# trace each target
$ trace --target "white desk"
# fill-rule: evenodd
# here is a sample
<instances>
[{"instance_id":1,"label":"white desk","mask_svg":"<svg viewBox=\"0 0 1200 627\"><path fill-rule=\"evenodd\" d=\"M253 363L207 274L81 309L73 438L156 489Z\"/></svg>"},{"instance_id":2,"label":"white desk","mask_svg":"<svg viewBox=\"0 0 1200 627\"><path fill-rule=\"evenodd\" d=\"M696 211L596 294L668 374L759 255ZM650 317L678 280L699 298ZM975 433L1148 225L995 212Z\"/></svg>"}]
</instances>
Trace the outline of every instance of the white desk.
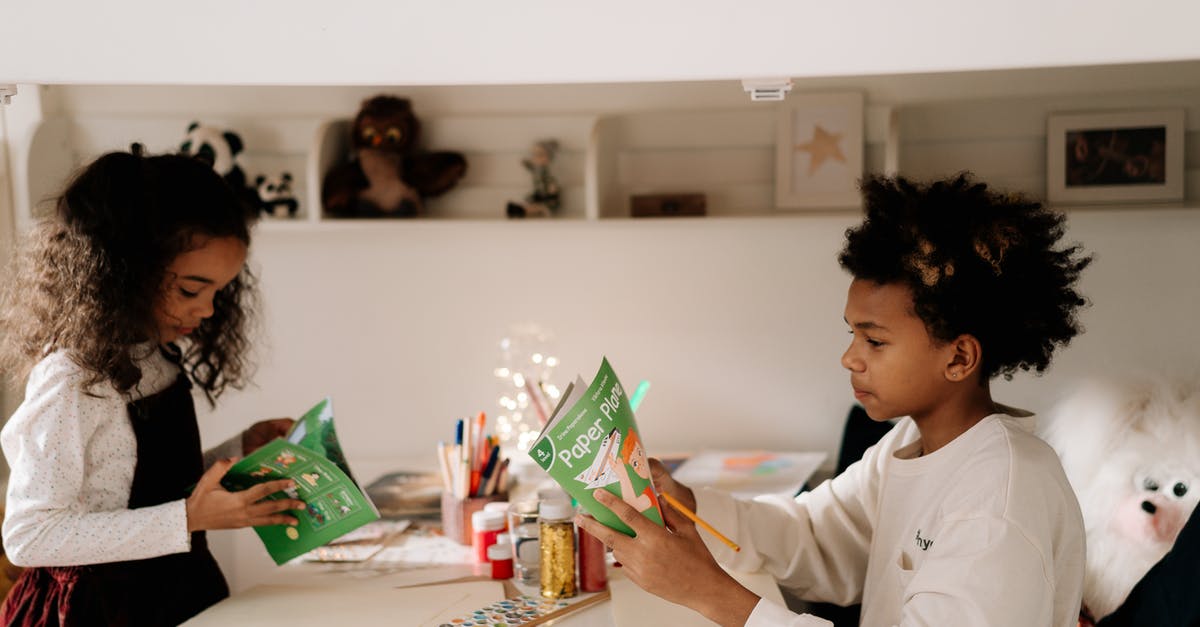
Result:
<instances>
[{"instance_id":1,"label":"white desk","mask_svg":"<svg viewBox=\"0 0 1200 627\"><path fill-rule=\"evenodd\" d=\"M472 610L483 607L506 596L499 582L476 582L402 588L393 587L398 579L355 579L349 576L327 577L320 583L309 575L286 583L257 586L223 601L186 623L186 627L327 627L331 620L356 627L385 626L436 627L453 618L469 615ZM610 569L610 588L613 598L554 620L551 624L572 627L601 627L658 625L705 626L714 624L689 609L669 603L642 591L622 576L619 569ZM783 602L773 579L764 574L734 574L746 586L762 596Z\"/></svg>"},{"instance_id":2,"label":"white desk","mask_svg":"<svg viewBox=\"0 0 1200 627\"><path fill-rule=\"evenodd\" d=\"M395 569L384 574L368 572L353 565L339 566L315 563L271 567L269 583L261 583L237 593L184 624L190 627L270 627L297 627L308 625L327 627L331 618L353 627L376 625L437 626L449 618L459 617L507 596L499 582L485 581L451 585L412 587L436 580L444 581L485 574L480 566L465 563L418 569ZM551 624L573 627L619 627L649 625L713 625L697 613L647 594L623 576L620 569L609 568L611 599L575 612ZM781 595L773 579L764 573L734 574L735 578L758 595L783 603ZM375 476L387 467L397 467L394 460L385 467L382 461L356 464L356 472L368 471L365 476ZM423 467L413 462L399 467ZM812 462L815 469L824 456ZM521 590L527 594L536 594L536 590Z\"/></svg>"},{"instance_id":3,"label":"white desk","mask_svg":"<svg viewBox=\"0 0 1200 627\"><path fill-rule=\"evenodd\" d=\"M305 625L327 627L331 619L356 627L374 625L436 627L505 598L525 594L537 598L538 589L502 583L483 577L489 571L486 565L470 563L471 551L444 537L413 528L384 540L389 548L360 563L297 562L275 568L269 581L235 594L186 623L189 627L296 627ZM610 598L548 623L573 627L602 627L654 625L713 625L698 614L648 594L624 577L622 568L608 568ZM774 580L763 573L733 575L759 596L783 602Z\"/></svg>"}]
</instances>

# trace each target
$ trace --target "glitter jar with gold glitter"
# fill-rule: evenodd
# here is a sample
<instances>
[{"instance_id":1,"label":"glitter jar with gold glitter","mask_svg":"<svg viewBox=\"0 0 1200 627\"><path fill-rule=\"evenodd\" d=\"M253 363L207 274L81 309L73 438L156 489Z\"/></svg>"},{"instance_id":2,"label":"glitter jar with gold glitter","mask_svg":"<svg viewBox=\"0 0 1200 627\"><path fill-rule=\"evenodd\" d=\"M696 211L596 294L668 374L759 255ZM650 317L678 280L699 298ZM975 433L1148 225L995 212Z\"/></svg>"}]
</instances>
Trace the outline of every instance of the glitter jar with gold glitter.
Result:
<instances>
[{"instance_id":1,"label":"glitter jar with gold glitter","mask_svg":"<svg viewBox=\"0 0 1200 627\"><path fill-rule=\"evenodd\" d=\"M540 570L540 590L543 598L552 599L572 597L576 595L575 558L575 533L573 519L574 511L568 501L552 500L539 503L540 548L541 555Z\"/></svg>"}]
</instances>

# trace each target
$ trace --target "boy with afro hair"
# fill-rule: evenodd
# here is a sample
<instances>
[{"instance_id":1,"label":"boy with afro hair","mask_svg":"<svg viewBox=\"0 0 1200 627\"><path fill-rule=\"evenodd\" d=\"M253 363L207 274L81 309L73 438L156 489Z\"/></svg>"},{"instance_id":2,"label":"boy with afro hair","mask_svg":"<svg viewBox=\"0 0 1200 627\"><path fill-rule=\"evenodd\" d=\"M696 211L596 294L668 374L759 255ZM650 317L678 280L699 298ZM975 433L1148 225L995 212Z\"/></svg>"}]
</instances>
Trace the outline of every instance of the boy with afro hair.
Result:
<instances>
[{"instance_id":1,"label":"boy with afro hair","mask_svg":"<svg viewBox=\"0 0 1200 627\"><path fill-rule=\"evenodd\" d=\"M655 484L740 544L739 553L697 528L672 507L662 506L670 529L658 527L600 489L595 495L638 534L631 539L583 516L577 522L608 545L630 579L652 593L695 610L721 625L830 625L811 615L797 615L744 589L717 564L742 572L764 568L801 598L845 605L862 602L862 625L1075 626L1080 606L1085 550L1079 505L1053 450L1034 435L1032 414L993 402L989 381L1022 370L1045 371L1053 353L1081 331L1074 315L1085 302L1074 286L1090 259L1076 246L1060 247L1065 218L1023 197L999 194L966 175L922 185L903 178L870 178L863 183L866 220L848 231L839 262L852 275L844 315L852 339L841 360L857 400L875 421L900 418L895 427L842 474L795 498L764 497L743 501L709 489L694 491L673 480L660 464L652 463Z\"/></svg>"}]
</instances>

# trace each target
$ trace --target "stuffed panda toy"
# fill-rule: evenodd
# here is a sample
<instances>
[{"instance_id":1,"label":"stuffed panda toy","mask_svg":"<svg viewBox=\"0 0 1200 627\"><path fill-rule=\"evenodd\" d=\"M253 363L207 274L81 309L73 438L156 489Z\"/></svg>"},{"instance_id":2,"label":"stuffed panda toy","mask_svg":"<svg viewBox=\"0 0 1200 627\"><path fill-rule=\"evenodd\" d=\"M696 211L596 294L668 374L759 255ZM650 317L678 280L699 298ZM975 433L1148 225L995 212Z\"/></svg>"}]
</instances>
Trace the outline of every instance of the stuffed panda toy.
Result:
<instances>
[{"instance_id":1,"label":"stuffed panda toy","mask_svg":"<svg viewBox=\"0 0 1200 627\"><path fill-rule=\"evenodd\" d=\"M210 165L216 173L222 177L246 206L248 210L253 210L258 204L257 192L246 185L246 178L237 161L237 155L243 151L242 139L233 131L222 131L214 127L206 126L194 121L189 126L187 132L179 148L180 154L190 156Z\"/></svg>"},{"instance_id":2,"label":"stuffed panda toy","mask_svg":"<svg viewBox=\"0 0 1200 627\"><path fill-rule=\"evenodd\" d=\"M204 126L194 121L189 125L186 135L179 148L181 154L191 156L208 164L223 178L237 189L245 187L245 176L237 161L237 156L243 149L242 139L235 133L230 131L222 131L213 127Z\"/></svg>"},{"instance_id":3,"label":"stuffed panda toy","mask_svg":"<svg viewBox=\"0 0 1200 627\"><path fill-rule=\"evenodd\" d=\"M290 172L284 172L280 175L273 177L262 175L257 176L255 181L260 215L277 218L290 218L295 217L298 207L298 203L293 193L291 185L293 180Z\"/></svg>"},{"instance_id":4,"label":"stuffed panda toy","mask_svg":"<svg viewBox=\"0 0 1200 627\"><path fill-rule=\"evenodd\" d=\"M1087 554L1083 599L1086 619L1098 620L1114 612L1123 603L1136 583L1169 551L1200 499L1200 381L1144 377L1115 379L1093 379L1079 385L1053 408L1043 429L1043 438L1058 452L1068 478L1077 495L1084 520Z\"/></svg>"}]
</instances>

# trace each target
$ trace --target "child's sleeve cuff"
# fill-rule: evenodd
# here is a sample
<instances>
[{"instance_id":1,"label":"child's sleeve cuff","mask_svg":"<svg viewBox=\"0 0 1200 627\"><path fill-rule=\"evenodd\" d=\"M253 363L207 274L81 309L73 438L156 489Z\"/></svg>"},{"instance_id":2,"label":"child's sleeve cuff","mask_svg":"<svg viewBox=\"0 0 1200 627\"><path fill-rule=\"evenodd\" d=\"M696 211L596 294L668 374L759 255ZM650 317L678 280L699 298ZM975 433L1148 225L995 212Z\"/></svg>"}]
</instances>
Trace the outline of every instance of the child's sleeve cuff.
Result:
<instances>
[{"instance_id":1,"label":"child's sleeve cuff","mask_svg":"<svg viewBox=\"0 0 1200 627\"><path fill-rule=\"evenodd\" d=\"M834 627L832 622L807 614L799 615L792 612L785 607L765 599L760 600L745 623L745 627Z\"/></svg>"}]
</instances>

